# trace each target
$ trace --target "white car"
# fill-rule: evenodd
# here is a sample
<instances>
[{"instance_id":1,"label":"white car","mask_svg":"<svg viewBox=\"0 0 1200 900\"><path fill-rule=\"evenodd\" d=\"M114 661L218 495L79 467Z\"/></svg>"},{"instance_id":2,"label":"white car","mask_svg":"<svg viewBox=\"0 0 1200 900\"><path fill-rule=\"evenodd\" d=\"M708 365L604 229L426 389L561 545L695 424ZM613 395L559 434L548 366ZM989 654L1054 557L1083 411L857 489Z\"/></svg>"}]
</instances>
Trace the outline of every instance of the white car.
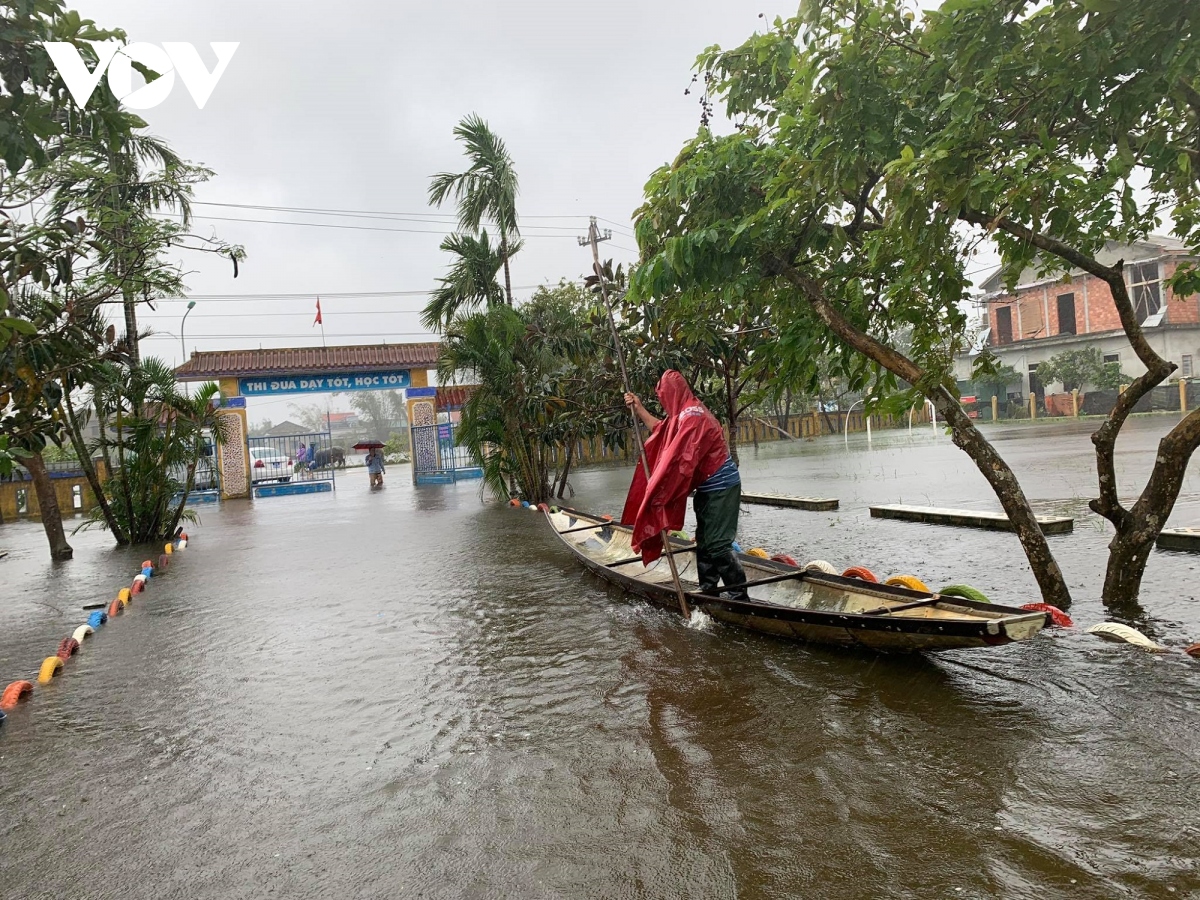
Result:
<instances>
[{"instance_id":1,"label":"white car","mask_svg":"<svg viewBox=\"0 0 1200 900\"><path fill-rule=\"evenodd\" d=\"M286 483L290 481L293 473L292 460L288 457L275 452L268 448L250 448L249 452L252 477L252 483L275 481Z\"/></svg>"}]
</instances>

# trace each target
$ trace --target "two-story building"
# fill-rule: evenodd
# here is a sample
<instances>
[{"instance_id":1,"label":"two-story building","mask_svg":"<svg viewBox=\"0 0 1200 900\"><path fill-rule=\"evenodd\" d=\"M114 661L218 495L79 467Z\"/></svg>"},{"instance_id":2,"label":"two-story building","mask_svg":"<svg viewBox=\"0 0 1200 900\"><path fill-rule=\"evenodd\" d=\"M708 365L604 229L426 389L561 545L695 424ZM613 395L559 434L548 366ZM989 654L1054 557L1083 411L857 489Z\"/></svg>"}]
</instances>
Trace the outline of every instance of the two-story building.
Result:
<instances>
[{"instance_id":1,"label":"two-story building","mask_svg":"<svg viewBox=\"0 0 1200 900\"><path fill-rule=\"evenodd\" d=\"M987 346L1003 365L1013 366L1021 380L1008 386L1009 395L1025 395L1030 392L1043 396L1046 389L1059 390L1061 386L1043 385L1036 375L1039 365L1060 352L1091 346L1098 348L1106 362L1119 362L1122 372L1134 378L1146 371L1124 333L1107 283L1079 269L1040 278L1034 269L1024 271L1012 292L1005 289L999 270L982 284L985 313L984 327L975 343L975 350L955 361L959 382L969 382L972 364L981 347ZM1167 284L1179 264L1189 258L1183 244L1172 238L1155 236L1131 245L1109 244L1096 258L1107 266L1124 259L1124 272L1137 317L1152 348L1163 357L1179 365L1175 377L1193 378L1200 355L1200 296L1176 297Z\"/></svg>"}]
</instances>

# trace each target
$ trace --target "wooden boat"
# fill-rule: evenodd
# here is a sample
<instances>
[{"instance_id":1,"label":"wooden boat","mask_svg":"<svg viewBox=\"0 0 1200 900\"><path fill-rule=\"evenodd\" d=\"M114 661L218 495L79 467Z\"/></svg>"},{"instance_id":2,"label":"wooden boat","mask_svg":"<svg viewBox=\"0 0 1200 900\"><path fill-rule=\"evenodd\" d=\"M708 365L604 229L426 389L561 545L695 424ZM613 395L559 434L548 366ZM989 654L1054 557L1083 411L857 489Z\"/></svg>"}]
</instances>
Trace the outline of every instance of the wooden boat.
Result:
<instances>
[{"instance_id":1,"label":"wooden boat","mask_svg":"<svg viewBox=\"0 0 1200 900\"><path fill-rule=\"evenodd\" d=\"M745 554L738 556L747 574L748 601L698 593L694 545L672 537L672 552L689 604L719 621L787 639L889 651L935 651L1000 645L1030 638L1049 624L1048 614L879 584L803 569ZM556 535L587 568L602 578L666 608L679 609L668 561L663 557L645 568L631 546L631 529L597 516L570 509L544 512Z\"/></svg>"}]
</instances>

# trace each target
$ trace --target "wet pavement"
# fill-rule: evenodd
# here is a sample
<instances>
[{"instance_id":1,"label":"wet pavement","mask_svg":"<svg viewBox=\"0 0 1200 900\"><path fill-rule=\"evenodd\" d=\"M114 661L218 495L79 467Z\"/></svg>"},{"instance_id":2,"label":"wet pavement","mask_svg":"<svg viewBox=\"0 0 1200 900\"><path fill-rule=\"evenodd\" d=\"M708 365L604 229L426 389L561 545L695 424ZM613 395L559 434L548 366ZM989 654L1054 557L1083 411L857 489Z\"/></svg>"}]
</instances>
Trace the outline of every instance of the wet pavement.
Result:
<instances>
[{"instance_id":1,"label":"wet pavement","mask_svg":"<svg viewBox=\"0 0 1200 900\"><path fill-rule=\"evenodd\" d=\"M0 898L310 898L489 897L1136 898L1199 897L1200 667L1176 649L1200 637L1200 555L1155 551L1134 623L1177 651L1157 656L1066 629L1023 644L933 656L881 657L786 643L725 628L690 630L676 616L623 596L579 570L535 515L479 501L478 484L412 489L396 466L384 491L369 493L363 472L339 477L337 494L288 497L203 509L190 546L118 621L102 628L60 676L0 726ZM926 430L859 436L743 449L746 489L841 499L834 514L744 506L742 545L919 576L932 586L966 581L1003 603L1038 600L1018 543L1012 535L870 519L866 506L879 502L999 509L967 457ZM112 598L146 553L114 550L104 533L75 536L76 560L50 564L39 525L1 526L0 681L28 676L85 617L82 603ZM1071 613L1082 627L1107 617L1097 598L1107 539L1104 525L1085 509L1095 481L1087 427L1022 425L990 431L1040 511L1076 514L1076 532L1050 539L1077 597ZM1155 443L1173 419L1137 418L1119 447L1123 496L1147 473ZM617 512L629 470L593 470L577 476L575 506ZM1171 524L1200 526L1200 465L1195 460Z\"/></svg>"}]
</instances>

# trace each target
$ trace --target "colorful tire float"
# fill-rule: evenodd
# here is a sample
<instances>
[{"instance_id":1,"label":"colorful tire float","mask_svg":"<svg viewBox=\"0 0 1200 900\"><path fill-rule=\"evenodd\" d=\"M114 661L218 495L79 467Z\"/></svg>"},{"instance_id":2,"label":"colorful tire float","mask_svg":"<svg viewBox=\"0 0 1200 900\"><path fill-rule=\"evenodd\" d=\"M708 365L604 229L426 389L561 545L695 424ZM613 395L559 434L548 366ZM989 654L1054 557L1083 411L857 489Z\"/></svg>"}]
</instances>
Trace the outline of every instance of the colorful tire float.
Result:
<instances>
[{"instance_id":1,"label":"colorful tire float","mask_svg":"<svg viewBox=\"0 0 1200 900\"><path fill-rule=\"evenodd\" d=\"M938 593L945 596L957 597L975 602L984 603L992 602L981 592L968 585L949 585L942 588Z\"/></svg>"},{"instance_id":2,"label":"colorful tire float","mask_svg":"<svg viewBox=\"0 0 1200 900\"><path fill-rule=\"evenodd\" d=\"M132 597L132 591L128 588L122 588L118 593L118 599L122 601L123 605L128 603Z\"/></svg>"},{"instance_id":3,"label":"colorful tire float","mask_svg":"<svg viewBox=\"0 0 1200 900\"><path fill-rule=\"evenodd\" d=\"M169 565L170 561L166 553L160 555L158 565L158 569L165 570Z\"/></svg>"},{"instance_id":4,"label":"colorful tire float","mask_svg":"<svg viewBox=\"0 0 1200 900\"><path fill-rule=\"evenodd\" d=\"M70 659L80 648L80 642L73 637L67 637L61 641L56 654L58 658L65 661Z\"/></svg>"},{"instance_id":5,"label":"colorful tire float","mask_svg":"<svg viewBox=\"0 0 1200 900\"><path fill-rule=\"evenodd\" d=\"M33 684L28 681L21 680L10 683L0 695L0 710L6 710L14 708L17 704L31 695L33 690Z\"/></svg>"},{"instance_id":6,"label":"colorful tire float","mask_svg":"<svg viewBox=\"0 0 1200 900\"><path fill-rule=\"evenodd\" d=\"M800 567L796 560L789 555L783 554L777 554L770 557L771 561L779 562L796 568Z\"/></svg>"},{"instance_id":7,"label":"colorful tire float","mask_svg":"<svg viewBox=\"0 0 1200 900\"><path fill-rule=\"evenodd\" d=\"M806 563L804 567L805 571L810 571L836 575L838 571L832 564L824 560L817 559Z\"/></svg>"},{"instance_id":8,"label":"colorful tire float","mask_svg":"<svg viewBox=\"0 0 1200 900\"><path fill-rule=\"evenodd\" d=\"M929 589L927 585L915 576L903 574L890 577L884 581L884 585L904 587L911 590L929 593Z\"/></svg>"},{"instance_id":9,"label":"colorful tire float","mask_svg":"<svg viewBox=\"0 0 1200 900\"><path fill-rule=\"evenodd\" d=\"M149 560L144 560L141 564L140 568L144 571L147 568L153 568L153 561Z\"/></svg>"},{"instance_id":10,"label":"colorful tire float","mask_svg":"<svg viewBox=\"0 0 1200 900\"><path fill-rule=\"evenodd\" d=\"M41 665L38 677L38 682L42 684L48 683L62 671L63 667L63 659L57 656L52 656L45 659Z\"/></svg>"},{"instance_id":11,"label":"colorful tire float","mask_svg":"<svg viewBox=\"0 0 1200 900\"><path fill-rule=\"evenodd\" d=\"M144 591L144 586L145 578L135 578L131 586L131 595L136 595Z\"/></svg>"},{"instance_id":12,"label":"colorful tire float","mask_svg":"<svg viewBox=\"0 0 1200 900\"><path fill-rule=\"evenodd\" d=\"M1198 642L1190 645L1183 649L1183 653L1193 658L1200 659L1200 642Z\"/></svg>"},{"instance_id":13,"label":"colorful tire float","mask_svg":"<svg viewBox=\"0 0 1200 900\"><path fill-rule=\"evenodd\" d=\"M80 645L87 637L94 633L94 627L85 624L78 627L74 632L72 636Z\"/></svg>"},{"instance_id":14,"label":"colorful tire float","mask_svg":"<svg viewBox=\"0 0 1200 900\"><path fill-rule=\"evenodd\" d=\"M154 576L154 569L151 565L143 568L141 574L145 576L147 580L148 579Z\"/></svg>"},{"instance_id":15,"label":"colorful tire float","mask_svg":"<svg viewBox=\"0 0 1200 900\"><path fill-rule=\"evenodd\" d=\"M105 624L107 621L108 615L102 610L98 610L91 613L86 624L93 629L97 628Z\"/></svg>"},{"instance_id":16,"label":"colorful tire float","mask_svg":"<svg viewBox=\"0 0 1200 900\"><path fill-rule=\"evenodd\" d=\"M1040 602L1035 602L1022 605L1020 608L1026 610L1043 612L1049 614L1054 625L1061 627L1072 627L1074 623L1072 619L1063 611L1057 607L1052 605Z\"/></svg>"},{"instance_id":17,"label":"colorful tire float","mask_svg":"<svg viewBox=\"0 0 1200 900\"><path fill-rule=\"evenodd\" d=\"M164 545L164 553L169 555L174 553L174 543L169 542Z\"/></svg>"},{"instance_id":18,"label":"colorful tire float","mask_svg":"<svg viewBox=\"0 0 1200 900\"><path fill-rule=\"evenodd\" d=\"M114 618L122 611L122 605L120 599L114 599L108 609L108 618Z\"/></svg>"},{"instance_id":19,"label":"colorful tire float","mask_svg":"<svg viewBox=\"0 0 1200 900\"><path fill-rule=\"evenodd\" d=\"M764 559L769 559L770 557L766 550L760 547L754 547L745 552L751 556Z\"/></svg>"},{"instance_id":20,"label":"colorful tire float","mask_svg":"<svg viewBox=\"0 0 1200 900\"><path fill-rule=\"evenodd\" d=\"M540 511L545 512L550 512L550 508L548 504L544 503L538 503L536 508Z\"/></svg>"},{"instance_id":21,"label":"colorful tire float","mask_svg":"<svg viewBox=\"0 0 1200 900\"><path fill-rule=\"evenodd\" d=\"M878 579L869 569L859 566L851 566L842 572L842 577L853 578L872 583L878 583Z\"/></svg>"}]
</instances>

